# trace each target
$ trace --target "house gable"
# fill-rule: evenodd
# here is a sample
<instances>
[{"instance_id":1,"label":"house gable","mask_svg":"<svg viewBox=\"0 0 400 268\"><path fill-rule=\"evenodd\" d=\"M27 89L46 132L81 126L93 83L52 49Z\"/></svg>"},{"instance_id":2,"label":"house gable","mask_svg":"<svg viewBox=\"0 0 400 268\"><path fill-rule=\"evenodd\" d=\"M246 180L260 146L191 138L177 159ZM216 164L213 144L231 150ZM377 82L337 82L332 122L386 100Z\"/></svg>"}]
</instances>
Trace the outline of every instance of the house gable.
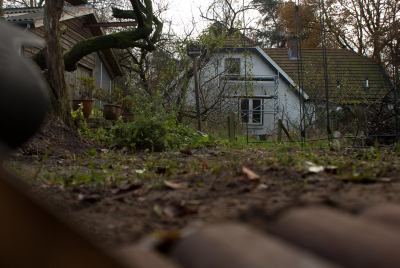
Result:
<instances>
[{"instance_id":1,"label":"house gable","mask_svg":"<svg viewBox=\"0 0 400 268\"><path fill-rule=\"evenodd\" d=\"M254 47L231 47L233 48L225 47L223 48L218 50L218 52L225 53L227 52L244 53L248 52L253 53L264 63L270 68L271 68L276 75L292 89L293 89L295 93L299 96L301 96L301 92L298 89L297 85L289 75L271 58L268 55L265 51L264 51L258 46ZM303 92L303 97L306 101L310 97L305 93L307 92Z\"/></svg>"}]
</instances>

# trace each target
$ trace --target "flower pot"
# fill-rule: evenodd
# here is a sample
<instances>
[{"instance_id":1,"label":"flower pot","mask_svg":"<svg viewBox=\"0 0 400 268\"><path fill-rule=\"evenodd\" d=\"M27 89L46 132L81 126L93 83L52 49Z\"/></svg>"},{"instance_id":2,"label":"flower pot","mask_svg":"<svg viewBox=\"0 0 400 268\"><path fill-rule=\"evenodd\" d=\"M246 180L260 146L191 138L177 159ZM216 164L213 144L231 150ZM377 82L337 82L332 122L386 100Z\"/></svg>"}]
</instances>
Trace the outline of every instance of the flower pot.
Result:
<instances>
[{"instance_id":1,"label":"flower pot","mask_svg":"<svg viewBox=\"0 0 400 268\"><path fill-rule=\"evenodd\" d=\"M103 113L105 119L110 120L117 120L120 115L121 115L122 107L118 105L114 105L106 104L107 105L103 105L104 110Z\"/></svg>"},{"instance_id":2,"label":"flower pot","mask_svg":"<svg viewBox=\"0 0 400 268\"><path fill-rule=\"evenodd\" d=\"M134 118L134 114L132 113L122 113L122 118L125 123L129 122L133 122Z\"/></svg>"},{"instance_id":3,"label":"flower pot","mask_svg":"<svg viewBox=\"0 0 400 268\"><path fill-rule=\"evenodd\" d=\"M79 108L79 104L81 104L83 105L83 109L82 111L84 115L85 118L89 118L93 109L94 104L94 100L92 99L75 99L77 100L73 100L73 109L74 111L78 109Z\"/></svg>"}]
</instances>

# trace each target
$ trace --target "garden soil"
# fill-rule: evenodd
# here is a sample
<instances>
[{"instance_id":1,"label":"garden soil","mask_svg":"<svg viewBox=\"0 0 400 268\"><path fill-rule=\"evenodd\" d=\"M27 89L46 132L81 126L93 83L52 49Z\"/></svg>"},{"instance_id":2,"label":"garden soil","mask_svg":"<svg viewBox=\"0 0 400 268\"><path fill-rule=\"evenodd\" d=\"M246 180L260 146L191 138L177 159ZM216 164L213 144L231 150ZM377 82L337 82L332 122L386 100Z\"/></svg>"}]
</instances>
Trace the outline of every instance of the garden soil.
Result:
<instances>
[{"instance_id":1,"label":"garden soil","mask_svg":"<svg viewBox=\"0 0 400 268\"><path fill-rule=\"evenodd\" d=\"M160 153L110 151L94 141L85 139L55 119L50 117L33 138L17 150L6 164L8 168L14 170L30 184L33 192L57 213L107 248L113 248L137 242L157 234L232 220L252 225L262 231L267 231L270 224L288 209L314 205L328 206L355 214L372 205L390 202L400 203L400 186L399 175L400 167L393 163L380 162L377 177L383 180L351 180L342 175L352 171L341 170L329 169L316 173L301 165L290 165L286 167L272 154L259 149L237 150L220 146ZM314 154L335 158L338 154L352 154L357 162L357 149L343 149L339 152L315 149ZM89 173L93 184L74 185L72 178L77 171ZM105 183L96 182L96 175L106 179ZM58 176L63 178L64 186L58 181L54 179ZM359 160L360 167L364 164Z\"/></svg>"}]
</instances>

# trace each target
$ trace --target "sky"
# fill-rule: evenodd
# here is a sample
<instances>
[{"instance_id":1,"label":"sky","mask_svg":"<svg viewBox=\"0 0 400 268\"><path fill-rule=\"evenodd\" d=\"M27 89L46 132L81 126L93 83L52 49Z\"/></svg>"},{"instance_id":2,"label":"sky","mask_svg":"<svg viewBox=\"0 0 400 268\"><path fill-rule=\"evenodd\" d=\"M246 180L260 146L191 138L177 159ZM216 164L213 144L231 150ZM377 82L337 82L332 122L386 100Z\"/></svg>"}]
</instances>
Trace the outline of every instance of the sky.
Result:
<instances>
[{"instance_id":1,"label":"sky","mask_svg":"<svg viewBox=\"0 0 400 268\"><path fill-rule=\"evenodd\" d=\"M192 16L196 23L196 31L193 33L196 35L203 29L207 27L210 23L210 22L200 17L200 12L199 7L202 11L206 11L208 7L214 0L184 0L186 1L178 0L170 0L170 6L165 15L167 19L172 19L173 24L172 26L174 30L179 34L183 34L189 31L194 27L188 22L193 21ZM244 1L243 0L236 1L240 4ZM250 0L244 0L245 4Z\"/></svg>"},{"instance_id":2,"label":"sky","mask_svg":"<svg viewBox=\"0 0 400 268\"><path fill-rule=\"evenodd\" d=\"M178 0L171 0L171 4L169 9L167 10L165 15L167 19L171 19L173 24L172 26L174 30L178 33L183 33L189 31L193 28L189 23L193 17L196 22L196 25L199 31L205 28L207 24L206 20L201 19L200 14L199 8L205 10L210 4L214 0L203 0L199 1L191 0L182 1Z\"/></svg>"}]
</instances>

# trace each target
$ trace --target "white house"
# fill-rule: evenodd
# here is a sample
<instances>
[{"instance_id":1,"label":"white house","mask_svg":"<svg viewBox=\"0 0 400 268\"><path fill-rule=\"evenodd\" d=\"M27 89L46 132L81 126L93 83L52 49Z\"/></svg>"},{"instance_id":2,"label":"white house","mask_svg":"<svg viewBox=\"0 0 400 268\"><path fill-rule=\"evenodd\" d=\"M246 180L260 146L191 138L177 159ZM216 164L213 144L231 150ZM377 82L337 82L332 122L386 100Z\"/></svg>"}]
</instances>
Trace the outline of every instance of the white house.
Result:
<instances>
[{"instance_id":1,"label":"white house","mask_svg":"<svg viewBox=\"0 0 400 268\"><path fill-rule=\"evenodd\" d=\"M245 46L225 47L217 51L212 53L213 56L206 66L199 71L201 93L207 95L205 92L209 92L209 101L212 102L221 96L221 102L229 103L232 111L236 111L240 121L248 127L249 135L257 136L270 135L277 127L277 120L282 118L293 124L300 122L300 95L307 101L308 95L296 89L296 83L258 46L252 45L248 40ZM189 102L194 103L194 93L189 98ZM201 105L206 106L204 102L208 99L203 97ZM194 90L194 85L192 82L189 89Z\"/></svg>"},{"instance_id":2,"label":"white house","mask_svg":"<svg viewBox=\"0 0 400 268\"><path fill-rule=\"evenodd\" d=\"M292 127L296 128L300 127L300 116L304 114L308 124L317 118L317 112L322 110L326 102L322 49L302 49L301 57L303 84L303 89L298 87L299 61L299 55L294 55L290 49L263 49L247 38L241 36L242 40L235 45L226 45L222 48L212 52L211 60L199 71L202 109L207 109L207 102L213 103L220 98L220 102L230 103L232 111L236 112L241 122L247 126L250 135L256 136L269 135L277 129L277 120L281 119ZM328 67L328 80L329 100L332 108L382 101L385 95L393 89L390 80L383 69L376 63L367 58L345 49L327 49ZM194 86L192 82L189 86L193 93ZM194 103L194 97L189 97L189 102ZM305 109L301 108L303 100Z\"/></svg>"}]
</instances>

